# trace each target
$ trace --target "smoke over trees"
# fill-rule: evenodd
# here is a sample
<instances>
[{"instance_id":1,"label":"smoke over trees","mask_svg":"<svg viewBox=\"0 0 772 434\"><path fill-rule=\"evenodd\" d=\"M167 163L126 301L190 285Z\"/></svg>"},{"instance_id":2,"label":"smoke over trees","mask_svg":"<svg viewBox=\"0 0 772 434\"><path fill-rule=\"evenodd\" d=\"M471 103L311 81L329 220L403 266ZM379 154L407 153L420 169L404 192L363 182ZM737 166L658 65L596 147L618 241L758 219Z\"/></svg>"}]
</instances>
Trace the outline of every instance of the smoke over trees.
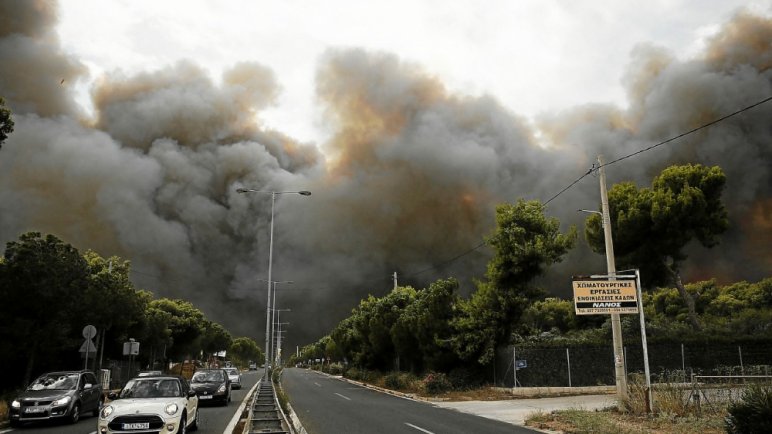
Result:
<instances>
[{"instance_id":1,"label":"smoke over trees","mask_svg":"<svg viewBox=\"0 0 772 434\"><path fill-rule=\"evenodd\" d=\"M498 203L547 199L586 171L599 153L611 158L644 148L772 95L771 19L740 12L693 59L677 59L664 48L644 44L635 49L623 81L629 105L625 108L595 103L541 115L532 122L505 108L493 95L474 97L452 93L436 78L391 54L352 49L331 49L319 60L315 86L331 135L321 143L304 143L292 137L292 131L276 131L261 126L260 113L276 101L282 79L256 61L237 64L215 79L191 60L135 75L112 72L100 77L93 89L94 116L85 114L75 101L75 85L89 72L82 62L61 50L56 33L56 6L48 2L7 1L0 7L0 89L16 125L0 151L0 242L7 242L30 230L53 233L79 248L130 259L135 283L159 296L189 299L236 334L260 335L265 301L262 279L266 278L270 201L234 193L239 186L272 191L310 189L314 195L301 201L282 198L276 202L274 279L295 281L296 285L278 290L277 303L293 308L291 344L308 342L333 325L368 293L381 294L391 287L390 274L395 271L417 285L452 276L459 279L461 293L468 293L471 278L483 275L490 251L475 251L452 262L446 262L478 244L495 224L495 207ZM692 251L684 278L756 279L767 274L772 264L772 205L771 104L765 105L608 169L609 182L628 181L643 183L670 164L695 163L721 166L726 175L726 204L731 226L721 241L724 251ZM581 244L544 279L548 291L567 293L566 275L603 268L603 259ZM584 181L549 204L548 213L568 225L582 220L574 211L598 203L597 185Z\"/></svg>"}]
</instances>

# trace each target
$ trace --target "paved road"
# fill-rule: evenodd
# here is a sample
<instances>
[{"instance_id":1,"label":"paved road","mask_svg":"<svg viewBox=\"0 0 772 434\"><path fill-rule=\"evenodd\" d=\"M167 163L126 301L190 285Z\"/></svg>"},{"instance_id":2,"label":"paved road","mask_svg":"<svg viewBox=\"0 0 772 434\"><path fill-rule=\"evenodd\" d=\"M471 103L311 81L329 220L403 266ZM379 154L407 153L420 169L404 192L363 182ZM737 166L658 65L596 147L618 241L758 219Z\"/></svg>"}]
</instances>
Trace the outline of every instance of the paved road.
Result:
<instances>
[{"instance_id":1,"label":"paved road","mask_svg":"<svg viewBox=\"0 0 772 434\"><path fill-rule=\"evenodd\" d=\"M411 400L382 393L319 374L313 371L295 368L284 369L282 383L293 407L305 429L311 434L361 433L374 434L423 434L514 433L533 433L537 431L473 415L437 407L425 402Z\"/></svg>"},{"instance_id":2,"label":"paved road","mask_svg":"<svg viewBox=\"0 0 772 434\"><path fill-rule=\"evenodd\" d=\"M227 406L218 406L206 405L201 407L198 433L205 434L222 434L236 412L246 395L259 378L257 371L249 371L242 374L242 389L232 390L232 402ZM28 424L20 428L13 428L0 429L0 434L8 433L19 434L97 434L97 418L90 415L84 416L79 422L73 425L58 423L44 423Z\"/></svg>"}]
</instances>

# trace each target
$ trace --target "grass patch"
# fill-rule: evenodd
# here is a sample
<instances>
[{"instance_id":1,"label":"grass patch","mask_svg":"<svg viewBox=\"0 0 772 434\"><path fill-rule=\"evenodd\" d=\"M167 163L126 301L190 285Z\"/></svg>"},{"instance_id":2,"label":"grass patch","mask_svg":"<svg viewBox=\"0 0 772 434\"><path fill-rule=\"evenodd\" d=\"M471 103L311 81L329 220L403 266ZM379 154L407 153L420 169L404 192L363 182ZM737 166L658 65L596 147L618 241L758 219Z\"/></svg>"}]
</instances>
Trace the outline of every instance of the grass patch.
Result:
<instances>
[{"instance_id":1,"label":"grass patch","mask_svg":"<svg viewBox=\"0 0 772 434\"><path fill-rule=\"evenodd\" d=\"M526 425L541 429L546 429L563 432L569 434L589 433L598 434L639 434L648 433L671 434L719 434L724 433L723 416L717 415L708 415L701 417L677 417L669 415L641 416L609 410L603 411L591 411L576 409L569 409L550 413L538 412L528 416L526 420Z\"/></svg>"}]
</instances>

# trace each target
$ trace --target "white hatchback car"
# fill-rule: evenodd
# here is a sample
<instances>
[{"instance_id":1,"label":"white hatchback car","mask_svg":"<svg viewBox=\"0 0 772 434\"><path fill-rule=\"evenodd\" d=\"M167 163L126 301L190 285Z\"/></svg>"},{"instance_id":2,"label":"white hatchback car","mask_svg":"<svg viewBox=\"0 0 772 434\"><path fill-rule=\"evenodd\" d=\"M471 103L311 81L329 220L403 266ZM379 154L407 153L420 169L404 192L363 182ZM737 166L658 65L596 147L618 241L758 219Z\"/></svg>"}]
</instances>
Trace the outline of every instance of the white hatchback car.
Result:
<instances>
[{"instance_id":1,"label":"white hatchback car","mask_svg":"<svg viewBox=\"0 0 772 434\"><path fill-rule=\"evenodd\" d=\"M129 381L119 394L111 393L108 397L112 400L100 410L97 434L107 434L139 432L177 433L181 434L198 429L198 399L195 392L191 390L187 380L182 377L169 375L138 377Z\"/></svg>"}]
</instances>

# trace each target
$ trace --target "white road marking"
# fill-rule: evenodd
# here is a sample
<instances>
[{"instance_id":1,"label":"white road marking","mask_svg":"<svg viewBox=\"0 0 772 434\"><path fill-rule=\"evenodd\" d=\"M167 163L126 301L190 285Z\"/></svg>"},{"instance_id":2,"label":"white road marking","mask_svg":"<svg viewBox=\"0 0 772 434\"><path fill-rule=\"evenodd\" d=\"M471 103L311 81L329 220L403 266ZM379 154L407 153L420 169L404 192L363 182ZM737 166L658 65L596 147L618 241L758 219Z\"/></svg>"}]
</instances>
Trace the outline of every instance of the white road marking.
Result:
<instances>
[{"instance_id":1,"label":"white road marking","mask_svg":"<svg viewBox=\"0 0 772 434\"><path fill-rule=\"evenodd\" d=\"M315 382L314 383L315 385L319 387L321 387L321 385L319 383Z\"/></svg>"},{"instance_id":2,"label":"white road marking","mask_svg":"<svg viewBox=\"0 0 772 434\"><path fill-rule=\"evenodd\" d=\"M405 425L425 433L430 434L435 434L432 432L427 430L412 424L406 422Z\"/></svg>"},{"instance_id":3,"label":"white road marking","mask_svg":"<svg viewBox=\"0 0 772 434\"><path fill-rule=\"evenodd\" d=\"M338 393L334 393L337 395L347 400L351 400L351 398L350 398Z\"/></svg>"}]
</instances>

